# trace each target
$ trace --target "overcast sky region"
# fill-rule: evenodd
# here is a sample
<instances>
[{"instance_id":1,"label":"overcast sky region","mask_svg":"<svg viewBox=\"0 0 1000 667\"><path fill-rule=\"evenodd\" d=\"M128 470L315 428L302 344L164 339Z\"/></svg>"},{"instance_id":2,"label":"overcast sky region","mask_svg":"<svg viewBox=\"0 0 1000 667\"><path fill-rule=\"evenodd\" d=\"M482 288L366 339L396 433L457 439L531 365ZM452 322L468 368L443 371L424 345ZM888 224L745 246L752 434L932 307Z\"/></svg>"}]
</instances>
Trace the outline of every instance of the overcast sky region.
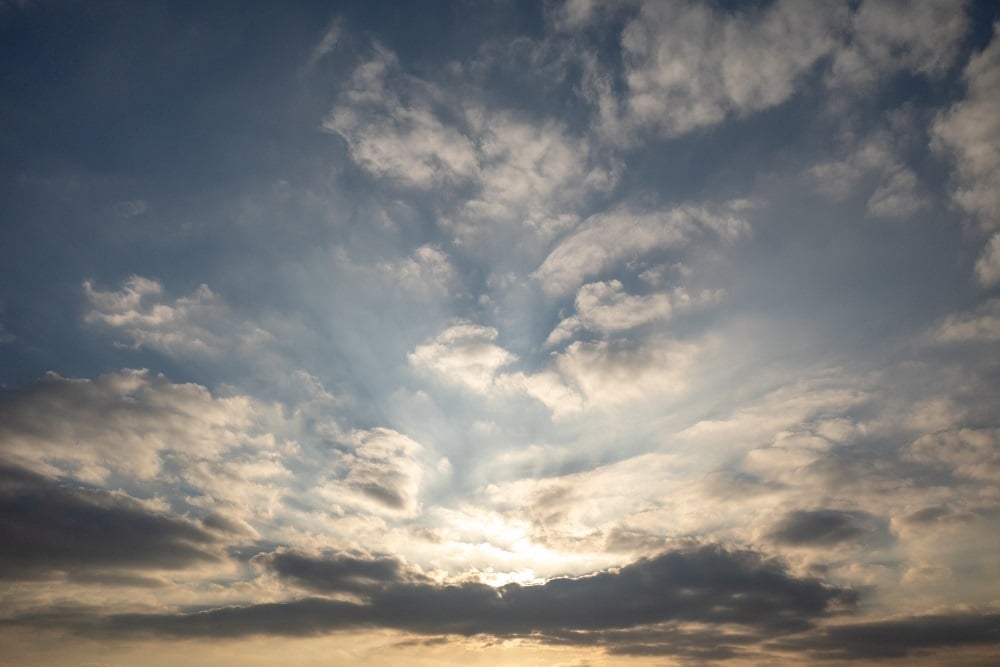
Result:
<instances>
[{"instance_id":1,"label":"overcast sky region","mask_svg":"<svg viewBox=\"0 0 1000 667\"><path fill-rule=\"evenodd\" d=\"M513 666L996 665L1000 636L1000 7L990 0L752 0L467 0L307 2L0 1L0 667Z\"/></svg>"}]
</instances>

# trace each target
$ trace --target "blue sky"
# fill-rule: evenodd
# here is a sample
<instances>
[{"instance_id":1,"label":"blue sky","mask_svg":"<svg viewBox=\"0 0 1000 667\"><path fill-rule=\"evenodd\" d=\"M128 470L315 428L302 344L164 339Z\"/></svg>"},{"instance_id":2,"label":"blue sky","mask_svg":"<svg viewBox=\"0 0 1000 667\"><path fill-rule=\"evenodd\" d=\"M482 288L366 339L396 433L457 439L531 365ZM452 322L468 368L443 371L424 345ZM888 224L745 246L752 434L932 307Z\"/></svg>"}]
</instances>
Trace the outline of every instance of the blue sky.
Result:
<instances>
[{"instance_id":1,"label":"blue sky","mask_svg":"<svg viewBox=\"0 0 1000 667\"><path fill-rule=\"evenodd\" d=\"M0 198L0 640L2 665L251 664L526 664L989 664L1000 640L998 350L1000 339L1000 17L991 2L522 2L488 0L415 3L0 3Z\"/></svg>"}]
</instances>

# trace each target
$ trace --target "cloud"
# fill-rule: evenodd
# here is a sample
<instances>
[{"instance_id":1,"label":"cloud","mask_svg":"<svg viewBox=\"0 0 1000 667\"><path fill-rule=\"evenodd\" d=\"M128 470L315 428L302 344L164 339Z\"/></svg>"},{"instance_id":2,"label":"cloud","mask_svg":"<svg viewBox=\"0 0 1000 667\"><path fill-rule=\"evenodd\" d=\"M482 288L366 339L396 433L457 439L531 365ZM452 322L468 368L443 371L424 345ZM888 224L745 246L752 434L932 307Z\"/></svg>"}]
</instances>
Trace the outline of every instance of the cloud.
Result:
<instances>
[{"instance_id":1,"label":"cloud","mask_svg":"<svg viewBox=\"0 0 1000 667\"><path fill-rule=\"evenodd\" d=\"M128 346L135 349L148 348L170 356L213 356L233 347L240 349L250 348L271 338L269 333L250 324L234 322L227 308L205 284L200 285L191 295L164 303L162 283L139 276L131 276L118 291L98 291L89 280L83 283L85 295L92 308L84 317L86 323L107 328L124 336Z\"/></svg>"},{"instance_id":2,"label":"cloud","mask_svg":"<svg viewBox=\"0 0 1000 667\"><path fill-rule=\"evenodd\" d=\"M951 0L926 0L914 3L903 0L864 0L852 15L846 43L836 50L828 79L831 85L841 90L870 85L894 72L902 70L938 78L948 72L955 60L969 24L965 11L965 3Z\"/></svg>"},{"instance_id":3,"label":"cloud","mask_svg":"<svg viewBox=\"0 0 1000 667\"><path fill-rule=\"evenodd\" d=\"M876 189L869 199L867 205L868 214L879 217L907 218L912 216L925 206L927 202L918 194L916 175L909 169L901 168L891 175L888 181Z\"/></svg>"},{"instance_id":4,"label":"cloud","mask_svg":"<svg viewBox=\"0 0 1000 667\"><path fill-rule=\"evenodd\" d=\"M916 174L904 164L899 156L901 152L900 137L912 134L912 128L908 128L904 113L890 114L889 124L898 126L877 130L860 141L848 134L844 141L855 145L847 155L840 159L821 163L812 167L809 172L821 192L837 200L844 200L853 195L862 179L876 176L883 181L867 199L866 210L870 216L888 218L908 218L927 206L929 201L921 192Z\"/></svg>"},{"instance_id":5,"label":"cloud","mask_svg":"<svg viewBox=\"0 0 1000 667\"><path fill-rule=\"evenodd\" d=\"M854 605L857 597L850 590L791 575L782 564L749 550L728 550L714 545L670 551L618 568L573 578L557 577L534 587L513 583L496 588L480 583L441 584L428 582L404 568L379 563L377 559L335 556L330 561L298 555L289 559L271 554L256 561L301 586L320 592L343 589L345 582L361 599L355 602L315 598L268 604L212 609L188 614L118 614L90 620L77 619L79 630L100 635L150 634L179 637L237 637L258 634L304 636L348 628L383 627L424 634L488 635L498 637L527 637L555 643L591 643L589 633L671 622L743 627L774 636L807 629L817 621ZM13 622L32 623L30 616ZM570 631L582 633L574 641Z\"/></svg>"},{"instance_id":6,"label":"cloud","mask_svg":"<svg viewBox=\"0 0 1000 667\"><path fill-rule=\"evenodd\" d=\"M272 573L283 580L310 591L334 593L339 592L360 593L404 582L422 581L427 582L427 578L419 574L396 558L385 556L373 556L361 553L328 552L312 555L288 549L281 549L274 552L259 554L251 560L254 564Z\"/></svg>"},{"instance_id":7,"label":"cloud","mask_svg":"<svg viewBox=\"0 0 1000 667\"><path fill-rule=\"evenodd\" d=\"M412 293L434 295L447 295L453 293L457 285L457 274L446 252L435 246L426 244L416 248L410 256L396 263L384 262L379 264L379 269L388 274L400 288Z\"/></svg>"},{"instance_id":8,"label":"cloud","mask_svg":"<svg viewBox=\"0 0 1000 667\"><path fill-rule=\"evenodd\" d=\"M1000 231L991 237L982 254L975 264L975 273L980 283L984 286L989 287L1000 283Z\"/></svg>"},{"instance_id":9,"label":"cloud","mask_svg":"<svg viewBox=\"0 0 1000 667\"><path fill-rule=\"evenodd\" d=\"M478 244L490 236L492 226L500 224L531 234L534 238L528 243L539 243L576 224L580 212L596 194L609 191L618 179L618 166L595 151L588 139L569 135L564 127L553 121L536 124L507 113L492 113L477 109L471 116L470 122L478 150L479 176L478 189L446 223L462 244Z\"/></svg>"},{"instance_id":10,"label":"cloud","mask_svg":"<svg viewBox=\"0 0 1000 667\"><path fill-rule=\"evenodd\" d=\"M817 659L836 660L856 660L904 657L932 653L937 650L977 646L1000 646L1000 614L992 613L979 614L966 612L960 613L916 616L875 621L827 626L819 633L799 638L781 640L775 643L775 647L800 651L806 650Z\"/></svg>"},{"instance_id":11,"label":"cloud","mask_svg":"<svg viewBox=\"0 0 1000 667\"><path fill-rule=\"evenodd\" d=\"M956 475L986 481L1000 480L1000 429L984 429L962 428L922 436L907 447L904 452L904 457L908 460L951 469Z\"/></svg>"},{"instance_id":12,"label":"cloud","mask_svg":"<svg viewBox=\"0 0 1000 667\"><path fill-rule=\"evenodd\" d=\"M641 296L627 294L621 282L617 280L585 284L578 291L575 300L576 314L561 321L547 338L546 345L555 345L571 338L580 330L594 331L603 335L628 330L658 320L668 320L673 314L717 299L717 293L709 291L693 296L682 288L677 288L670 293L657 293Z\"/></svg>"},{"instance_id":13,"label":"cloud","mask_svg":"<svg viewBox=\"0 0 1000 667\"><path fill-rule=\"evenodd\" d=\"M785 515L771 527L767 535L769 539L780 545L798 547L826 548L849 542L855 542L877 531L885 531L887 522L866 512L821 509L819 510L794 510Z\"/></svg>"},{"instance_id":14,"label":"cloud","mask_svg":"<svg viewBox=\"0 0 1000 667\"><path fill-rule=\"evenodd\" d=\"M689 386L694 362L703 346L657 337L639 343L623 341L572 342L564 351L554 355L547 366L533 374L512 374L502 379L507 383L520 386L530 395L548 407L556 417L562 417L592 408L608 408L625 404L641 405L649 401L680 393Z\"/></svg>"},{"instance_id":15,"label":"cloud","mask_svg":"<svg viewBox=\"0 0 1000 667\"><path fill-rule=\"evenodd\" d=\"M345 449L336 463L336 475L322 487L321 492L328 499L338 503L357 504L373 511L413 515L419 511L418 499L423 472L423 467L419 457L423 450L421 445L403 434L387 428L354 431L345 438Z\"/></svg>"},{"instance_id":16,"label":"cloud","mask_svg":"<svg viewBox=\"0 0 1000 667\"><path fill-rule=\"evenodd\" d=\"M537 123L513 113L488 109L477 100L482 91L472 88L464 94L403 73L395 54L376 46L374 56L355 70L349 87L327 116L323 128L344 138L354 163L375 177L403 187L434 192L442 213L440 224L455 236L456 242L470 250L500 235L505 243L521 243L523 238L503 236L495 227L504 226L545 239L577 222L578 212L593 194L609 190L617 180L617 167L592 148L588 139L570 135L562 124L552 121Z\"/></svg>"},{"instance_id":17,"label":"cloud","mask_svg":"<svg viewBox=\"0 0 1000 667\"><path fill-rule=\"evenodd\" d=\"M932 147L952 157L955 167L953 198L958 205L977 221L981 229L994 232L1000 229L1000 151L996 147L995 137L1000 133L1000 119L995 112L1000 104L1000 35L1000 24L993 24L994 36L989 45L980 53L973 55L964 69L963 76L967 89L965 98L937 117L932 127ZM979 276L992 279L993 274L987 271Z\"/></svg>"},{"instance_id":18,"label":"cloud","mask_svg":"<svg viewBox=\"0 0 1000 667\"><path fill-rule=\"evenodd\" d=\"M726 12L701 3L679 2L644 2L636 16L626 24L621 38L626 90L624 101L624 127L651 127L667 138L781 104L792 96L797 81L837 45L833 36L847 16L834 2L807 8L796 2L775 2L762 9Z\"/></svg>"},{"instance_id":19,"label":"cloud","mask_svg":"<svg viewBox=\"0 0 1000 667\"><path fill-rule=\"evenodd\" d=\"M300 70L299 75L300 79L307 77L324 57L335 49L341 37L342 29L342 23L339 18L335 18L328 24L324 33L320 40L312 49L307 60Z\"/></svg>"},{"instance_id":20,"label":"cloud","mask_svg":"<svg viewBox=\"0 0 1000 667\"><path fill-rule=\"evenodd\" d=\"M526 394L544 404L557 418L576 413L587 408L604 408L629 403L642 403L682 391L688 384L690 368L703 347L698 344L675 341L661 336L641 341L575 341L558 353L554 353L542 368L529 372L503 370L518 360L517 356L495 343L498 333L495 328L463 322L451 326L425 344L419 345L408 356L410 366L429 373L446 385L471 390L480 395L493 397Z\"/></svg>"},{"instance_id":21,"label":"cloud","mask_svg":"<svg viewBox=\"0 0 1000 667\"><path fill-rule=\"evenodd\" d=\"M494 387L495 379L501 369L516 361L516 355L494 344L499 332L494 328L461 321L447 328L430 341L415 348L408 356L409 364L415 368L430 372L443 382L468 388L480 393L486 393Z\"/></svg>"},{"instance_id":22,"label":"cloud","mask_svg":"<svg viewBox=\"0 0 1000 667\"><path fill-rule=\"evenodd\" d=\"M449 184L459 184L475 178L478 168L474 143L461 131L440 121L431 105L441 93L429 83L398 73L398 61L395 54L376 45L374 57L355 70L341 100L331 111L323 123L324 129L343 138L354 161L361 167L377 176L390 179L406 187L426 188Z\"/></svg>"},{"instance_id":23,"label":"cloud","mask_svg":"<svg viewBox=\"0 0 1000 667\"><path fill-rule=\"evenodd\" d=\"M69 486L20 468L0 464L0 579L14 580L44 578L63 573L79 574L107 569L120 576L123 569L180 569L201 562L218 560L217 549L220 536L198 522L153 511L149 506L124 494Z\"/></svg>"},{"instance_id":24,"label":"cloud","mask_svg":"<svg viewBox=\"0 0 1000 667\"><path fill-rule=\"evenodd\" d=\"M129 369L102 375L94 380L64 378L53 373L21 391L10 393L0 405L0 458L47 474L68 474L91 483L102 483L114 470L142 480L151 480L161 472L165 459L176 456L188 459L214 460L235 447L271 444L260 427L254 403L244 396L215 398L204 387L194 384L171 384L165 377L140 370Z\"/></svg>"},{"instance_id":25,"label":"cloud","mask_svg":"<svg viewBox=\"0 0 1000 667\"><path fill-rule=\"evenodd\" d=\"M943 319L931 332L931 337L939 343L949 344L962 343L993 343L1000 342L1000 299L990 299L977 307L974 311L950 315ZM996 244L1000 249L1000 241Z\"/></svg>"},{"instance_id":26,"label":"cloud","mask_svg":"<svg viewBox=\"0 0 1000 667\"><path fill-rule=\"evenodd\" d=\"M590 217L559 241L533 274L548 294L556 296L576 288L587 278L597 276L626 260L647 255L655 251L683 247L699 236L709 232L723 241L734 241L749 232L749 224L726 210L713 211L703 207L683 206L665 212L633 213L622 209Z\"/></svg>"}]
</instances>

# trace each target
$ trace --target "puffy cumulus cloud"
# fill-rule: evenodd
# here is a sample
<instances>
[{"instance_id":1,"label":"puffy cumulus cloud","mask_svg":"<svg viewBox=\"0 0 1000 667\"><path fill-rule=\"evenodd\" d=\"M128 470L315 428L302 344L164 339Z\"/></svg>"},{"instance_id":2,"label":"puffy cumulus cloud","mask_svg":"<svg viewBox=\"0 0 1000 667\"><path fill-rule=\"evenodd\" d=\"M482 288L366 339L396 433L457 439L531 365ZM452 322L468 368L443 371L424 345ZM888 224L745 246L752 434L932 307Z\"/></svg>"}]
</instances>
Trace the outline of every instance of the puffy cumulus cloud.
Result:
<instances>
[{"instance_id":1,"label":"puffy cumulus cloud","mask_svg":"<svg viewBox=\"0 0 1000 667\"><path fill-rule=\"evenodd\" d=\"M490 224L501 223L529 231L536 239L545 240L576 223L579 212L594 194L608 191L617 181L617 168L613 163L600 157L586 138L571 137L563 127L551 121L538 125L508 115L478 111L470 118L479 151L480 176L477 190L447 222L462 243L471 243L482 239Z\"/></svg>"},{"instance_id":2,"label":"puffy cumulus cloud","mask_svg":"<svg viewBox=\"0 0 1000 667\"><path fill-rule=\"evenodd\" d=\"M861 140L849 135L844 140L853 146L852 151L840 159L819 163L808 171L821 193L835 199L843 200L855 193L863 179L878 178L882 182L870 195L866 204L867 213L872 216L886 218L908 218L927 206L929 201L921 191L917 176L900 158L899 136L909 134L909 128L890 127L877 130ZM896 113L889 121L889 125L905 125L906 121L899 117L907 114Z\"/></svg>"},{"instance_id":3,"label":"puffy cumulus cloud","mask_svg":"<svg viewBox=\"0 0 1000 667\"><path fill-rule=\"evenodd\" d=\"M993 343L1000 342L1000 299L989 299L971 312L949 315L930 331L930 335L933 340L939 343L949 344L954 343ZM1000 250L1000 241L996 244Z\"/></svg>"},{"instance_id":4,"label":"puffy cumulus cloud","mask_svg":"<svg viewBox=\"0 0 1000 667\"><path fill-rule=\"evenodd\" d=\"M1000 150L995 139L1000 131L1000 118L996 112L1000 102L1000 24L994 24L994 37L985 49L971 58L963 73L967 88L967 96L938 117L932 128L932 147L951 156L955 165L953 198L959 206L975 219L982 230L996 232L1000 227ZM976 274L982 284L989 286L1000 282L1000 238L995 233L976 267Z\"/></svg>"},{"instance_id":5,"label":"puffy cumulus cloud","mask_svg":"<svg viewBox=\"0 0 1000 667\"><path fill-rule=\"evenodd\" d=\"M705 291L693 296L684 288L677 288L669 293L655 293L641 296L628 294L619 280L586 284L578 290L575 300L575 315L562 320L545 340L547 345L559 344L573 337L578 331L585 330L606 334L631 329L654 321L669 319L674 313L717 300L719 292Z\"/></svg>"},{"instance_id":6,"label":"puffy cumulus cloud","mask_svg":"<svg viewBox=\"0 0 1000 667\"><path fill-rule=\"evenodd\" d=\"M204 387L194 384L173 384L164 377L144 370L124 370L103 375L95 379L70 379L51 373L33 385L8 395L0 405L0 455L3 459L46 473L65 472L85 481L101 483L113 470L146 481L159 475L167 458L218 460L225 452L242 447L269 447L275 439L262 425L261 408L245 396L215 397Z\"/></svg>"},{"instance_id":7,"label":"puffy cumulus cloud","mask_svg":"<svg viewBox=\"0 0 1000 667\"><path fill-rule=\"evenodd\" d=\"M374 56L356 68L340 100L324 121L322 128L343 138L354 161L364 169L380 177L391 179L405 186L422 188L461 183L475 178L478 168L474 142L459 129L439 120L434 108L435 102L440 103L441 91L421 80L401 74L396 56L384 48L376 45Z\"/></svg>"},{"instance_id":8,"label":"puffy cumulus cloud","mask_svg":"<svg viewBox=\"0 0 1000 667\"><path fill-rule=\"evenodd\" d=\"M485 393L493 389L499 371L516 360L517 356L495 344L498 332L495 328L464 322L460 322L449 327L425 344L419 345L408 355L408 361L414 368L429 372L443 382Z\"/></svg>"},{"instance_id":9,"label":"puffy cumulus cloud","mask_svg":"<svg viewBox=\"0 0 1000 667\"><path fill-rule=\"evenodd\" d=\"M842 159L817 164L809 170L821 192L836 199L844 199L852 193L857 183L866 173L874 171L888 171L897 165L890 136L884 132L878 132L859 144L856 149Z\"/></svg>"},{"instance_id":10,"label":"puffy cumulus cloud","mask_svg":"<svg viewBox=\"0 0 1000 667\"><path fill-rule=\"evenodd\" d=\"M415 369L429 373L444 384L471 390L481 395L494 397L526 394L542 403L558 418L590 408L608 408L628 403L640 405L683 391L688 385L691 367L705 345L677 341L659 336L640 341L577 341L551 356L544 366L532 372L506 370L518 357L495 343L498 333L495 328L469 323L460 323L451 326L425 344L419 345L409 355L409 362Z\"/></svg>"},{"instance_id":11,"label":"puffy cumulus cloud","mask_svg":"<svg viewBox=\"0 0 1000 667\"><path fill-rule=\"evenodd\" d=\"M924 435L905 448L904 455L906 459L920 463L948 468L956 475L986 481L1000 480L1000 429L985 429L962 428L954 430Z\"/></svg>"},{"instance_id":12,"label":"puffy cumulus cloud","mask_svg":"<svg viewBox=\"0 0 1000 667\"><path fill-rule=\"evenodd\" d=\"M439 247L426 244L415 249L411 255L398 262L383 262L378 265L379 269L389 276L402 289L412 293L435 295L446 295L452 292L457 283L457 274L448 254Z\"/></svg>"},{"instance_id":13,"label":"puffy cumulus cloud","mask_svg":"<svg viewBox=\"0 0 1000 667\"><path fill-rule=\"evenodd\" d=\"M926 205L926 200L918 192L916 175L907 168L900 168L895 171L883 185L879 186L869 199L867 203L867 210L869 214L877 217L900 218L907 218L912 216Z\"/></svg>"},{"instance_id":14,"label":"puffy cumulus cloud","mask_svg":"<svg viewBox=\"0 0 1000 667\"><path fill-rule=\"evenodd\" d=\"M412 516L419 512L419 493L423 475L422 446L407 436L388 428L375 428L368 430L356 430L347 435L342 444L345 448L336 462L333 476L319 490L321 495L332 502L361 508L384 514Z\"/></svg>"},{"instance_id":15,"label":"puffy cumulus cloud","mask_svg":"<svg viewBox=\"0 0 1000 667\"><path fill-rule=\"evenodd\" d=\"M924 0L916 3L904 0L864 0L851 17L845 44L836 50L829 75L829 82L838 89L871 84L892 73L901 70L936 77L945 75L954 63L969 24L965 11L965 2L949 0Z\"/></svg>"},{"instance_id":16,"label":"puffy cumulus cloud","mask_svg":"<svg viewBox=\"0 0 1000 667\"><path fill-rule=\"evenodd\" d=\"M83 580L105 577L108 584L117 576L128 585L128 571L140 569L179 569L220 558L219 547L225 532L217 523L203 523L162 513L150 504L121 493L75 487L20 468L0 464L0 579L25 580L67 575Z\"/></svg>"},{"instance_id":17,"label":"puffy cumulus cloud","mask_svg":"<svg viewBox=\"0 0 1000 667\"><path fill-rule=\"evenodd\" d=\"M103 291L96 289L90 281L84 282L83 289L92 309L83 318L89 324L107 328L122 335L127 340L124 344L136 349L147 348L172 356L215 355L229 348L251 348L272 338L268 332L246 323L234 322L228 309L206 285L202 284L191 295L170 301L163 298L163 286L158 281L138 276L131 276L118 291Z\"/></svg>"},{"instance_id":18,"label":"puffy cumulus cloud","mask_svg":"<svg viewBox=\"0 0 1000 667\"><path fill-rule=\"evenodd\" d=\"M441 222L464 246L473 246L495 236L498 223L544 240L577 221L578 212L595 193L605 192L616 183L618 170L613 162L594 149L586 138L571 136L563 125L553 121L535 123L512 113L489 110L477 102L475 94L460 96L456 91L404 74L394 54L377 47L375 56L355 69L350 85L325 120L323 128L344 138L354 162L373 176L411 188L436 191L442 212Z\"/></svg>"},{"instance_id":19,"label":"puffy cumulus cloud","mask_svg":"<svg viewBox=\"0 0 1000 667\"><path fill-rule=\"evenodd\" d=\"M980 283L985 286L993 286L1000 282L1000 231L991 237L982 254L975 264L975 273Z\"/></svg>"},{"instance_id":20,"label":"puffy cumulus cloud","mask_svg":"<svg viewBox=\"0 0 1000 667\"><path fill-rule=\"evenodd\" d=\"M853 606L857 598L851 590L828 585L816 579L793 576L783 564L750 550L731 550L711 545L668 551L624 566L579 577L557 577L538 585L507 584L496 588L478 582L433 583L401 564L392 564L381 559L330 554L326 558L267 554L257 562L300 587L323 593L348 589L357 599L306 598L294 601L212 609L186 614L119 614L101 617L15 618L6 622L18 624L55 623L98 636L144 634L179 637L238 637L252 635L309 636L346 628L383 627L423 634L485 635L501 638L525 637L546 643L592 645L600 638L607 649L625 653L635 641L614 643L611 635L593 635L616 629L647 628L650 638L670 639L687 634L689 623L718 630L739 628L762 639L780 637L812 627L817 621Z\"/></svg>"},{"instance_id":21,"label":"puffy cumulus cloud","mask_svg":"<svg viewBox=\"0 0 1000 667\"><path fill-rule=\"evenodd\" d=\"M807 7L789 0L736 12L727 12L702 3L680 2L645 2L624 28L621 39L625 81L624 122L604 128L606 133L619 130L617 140L627 139L618 128L653 127L666 137L717 124L732 116L742 116L780 104L792 96L797 81L836 47L835 33L847 19L845 8L829 3Z\"/></svg>"},{"instance_id":22,"label":"puffy cumulus cloud","mask_svg":"<svg viewBox=\"0 0 1000 667\"><path fill-rule=\"evenodd\" d=\"M682 206L667 211L648 213L635 213L622 209L596 215L587 219L560 240L533 274L549 295L561 295L581 285L586 278L596 276L627 260L657 251L687 246L692 240L707 233L723 241L734 241L749 232L749 224L726 207L715 210L706 207Z\"/></svg>"},{"instance_id":23,"label":"puffy cumulus cloud","mask_svg":"<svg viewBox=\"0 0 1000 667\"><path fill-rule=\"evenodd\" d=\"M504 380L521 387L531 396L547 406L555 417L563 417L591 408L609 408L626 404L644 405L650 402L683 392L689 385L692 367L705 346L657 337L638 343L623 341L573 342L562 352L554 355L546 367L533 374L512 374Z\"/></svg>"}]
</instances>

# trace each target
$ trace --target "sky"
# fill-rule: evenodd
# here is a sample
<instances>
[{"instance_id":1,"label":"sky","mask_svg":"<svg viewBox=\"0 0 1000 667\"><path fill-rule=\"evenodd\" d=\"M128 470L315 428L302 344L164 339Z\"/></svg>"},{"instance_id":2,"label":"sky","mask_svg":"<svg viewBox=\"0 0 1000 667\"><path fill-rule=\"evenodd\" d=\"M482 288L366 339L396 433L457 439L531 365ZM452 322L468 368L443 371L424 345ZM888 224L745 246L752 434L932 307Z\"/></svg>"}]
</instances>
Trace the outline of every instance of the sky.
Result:
<instances>
[{"instance_id":1,"label":"sky","mask_svg":"<svg viewBox=\"0 0 1000 667\"><path fill-rule=\"evenodd\" d=\"M430 665L584 667L619 665L989 665L1000 650L1000 9L990 0L715 1L127 2L0 0L0 667Z\"/></svg>"}]
</instances>

